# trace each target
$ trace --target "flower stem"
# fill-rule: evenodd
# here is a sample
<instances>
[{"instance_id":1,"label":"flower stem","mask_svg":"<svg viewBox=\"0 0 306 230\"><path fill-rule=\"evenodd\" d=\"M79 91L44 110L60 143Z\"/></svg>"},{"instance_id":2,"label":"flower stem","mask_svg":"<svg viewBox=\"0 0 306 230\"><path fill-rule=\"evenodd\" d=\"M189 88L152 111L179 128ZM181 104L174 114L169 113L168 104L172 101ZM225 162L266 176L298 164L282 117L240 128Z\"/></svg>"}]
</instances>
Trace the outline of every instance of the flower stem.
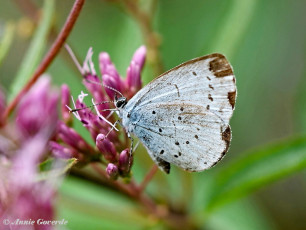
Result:
<instances>
[{"instance_id":1,"label":"flower stem","mask_svg":"<svg viewBox=\"0 0 306 230\"><path fill-rule=\"evenodd\" d=\"M93 179L81 173L82 177L89 179L94 182L101 184L101 181L105 185L115 189L120 193L127 196L131 199L137 202L142 205L149 214L159 219L164 221L167 226L171 227L171 229L198 229L186 213L178 213L174 212L166 205L158 204L145 193L140 193L139 187L132 178L130 184L125 184L119 181L113 181L109 179L105 171L100 167L101 165L97 163L91 163L91 167L99 174L100 177L97 181L97 178ZM149 172L153 171L154 166ZM75 175L79 175L78 173Z\"/></svg>"},{"instance_id":2,"label":"flower stem","mask_svg":"<svg viewBox=\"0 0 306 230\"><path fill-rule=\"evenodd\" d=\"M111 185L116 188L121 192L127 195L131 198L140 202L143 206L147 208L150 213L155 213L156 211L156 205L154 201L152 200L147 196L143 194L140 194L139 191L138 187L134 182L129 184L124 184L119 181L111 181L104 170L100 168L100 165L96 163L92 163L91 165L94 170L101 176Z\"/></svg>"},{"instance_id":3,"label":"flower stem","mask_svg":"<svg viewBox=\"0 0 306 230\"><path fill-rule=\"evenodd\" d=\"M151 181L155 174L158 170L158 166L155 164L154 164L143 180L139 186L139 193L142 193L145 189L149 182Z\"/></svg>"},{"instance_id":4,"label":"flower stem","mask_svg":"<svg viewBox=\"0 0 306 230\"><path fill-rule=\"evenodd\" d=\"M76 0L64 25L62 29L57 37L55 41L36 70L32 77L24 87L7 107L1 120L1 122L0 126L3 126L5 124L8 117L15 108L18 103L26 92L30 89L37 80L45 71L49 66L59 52L61 48L64 44L74 25L84 4L85 0Z\"/></svg>"}]
</instances>

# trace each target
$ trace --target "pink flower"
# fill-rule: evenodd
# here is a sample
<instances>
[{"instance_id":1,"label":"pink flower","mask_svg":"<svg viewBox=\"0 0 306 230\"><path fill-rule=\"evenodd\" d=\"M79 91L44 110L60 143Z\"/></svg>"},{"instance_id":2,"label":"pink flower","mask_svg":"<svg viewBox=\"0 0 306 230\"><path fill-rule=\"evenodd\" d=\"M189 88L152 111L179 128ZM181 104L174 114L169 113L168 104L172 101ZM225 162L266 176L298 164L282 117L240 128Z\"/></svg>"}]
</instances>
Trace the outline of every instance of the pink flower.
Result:
<instances>
[{"instance_id":1,"label":"pink flower","mask_svg":"<svg viewBox=\"0 0 306 230\"><path fill-rule=\"evenodd\" d=\"M15 124L11 121L6 127L1 130L0 139L1 142L0 155L0 230L4 228L2 224L4 219L8 219L12 222L18 219L23 220L35 220L35 223L38 219L53 220L54 216L54 210L53 201L56 195L56 186L54 179L39 180L40 174L38 165L49 155L48 147L49 140L53 137L58 119L57 112L58 93L50 89L50 80L46 77L42 77L24 97L19 104L16 114ZM50 229L52 226L34 225L34 229ZM16 226L10 225L8 229L24 229L23 225Z\"/></svg>"},{"instance_id":2,"label":"pink flower","mask_svg":"<svg viewBox=\"0 0 306 230\"><path fill-rule=\"evenodd\" d=\"M72 122L72 117L70 112L68 111L66 106L68 105L69 107L70 103L70 92L69 87L65 84L64 83L61 87L61 107L62 117L64 121L64 122L68 124Z\"/></svg>"},{"instance_id":3,"label":"pink flower","mask_svg":"<svg viewBox=\"0 0 306 230\"><path fill-rule=\"evenodd\" d=\"M3 114L4 111L6 107L6 103L5 96L2 91L0 87L0 119L2 118Z\"/></svg>"},{"instance_id":4,"label":"pink flower","mask_svg":"<svg viewBox=\"0 0 306 230\"><path fill-rule=\"evenodd\" d=\"M50 90L50 79L47 77L41 77L38 81L28 93L24 97L20 103L17 110L16 119L17 128L20 133L22 138L26 139L36 135L39 131L43 129L47 130L52 133L54 132L56 126L55 125L58 119L57 105L58 101L58 94Z\"/></svg>"},{"instance_id":5,"label":"pink flower","mask_svg":"<svg viewBox=\"0 0 306 230\"><path fill-rule=\"evenodd\" d=\"M53 203L56 193L56 186L52 180L41 181L37 181L39 174L37 165L46 153L46 147L49 137L45 132L36 134L33 138L29 138L15 154L9 165L4 160L0 161L0 171L5 173L1 173L0 178L2 185L0 188L0 227L2 224L4 219L8 219L12 222L18 219L23 220L39 220L37 219L53 220L54 216L54 208ZM50 229L51 226L44 226L34 225L35 229ZM24 226L20 225L21 226L16 226L12 229L23 229Z\"/></svg>"},{"instance_id":6,"label":"pink flower","mask_svg":"<svg viewBox=\"0 0 306 230\"><path fill-rule=\"evenodd\" d=\"M141 89L142 83L140 76L140 74L145 62L146 52L146 50L145 46L141 46L135 53L133 57L130 65L127 70L126 84L130 92L136 92ZM133 96L128 97L129 98Z\"/></svg>"},{"instance_id":7,"label":"pink flower","mask_svg":"<svg viewBox=\"0 0 306 230\"><path fill-rule=\"evenodd\" d=\"M112 62L108 53L104 52L100 53L99 58L99 63L100 71L102 75L102 80L97 76L92 59L93 52L90 47L82 67L78 68L84 77L84 84L92 96L92 104L88 106L84 102L84 98L89 95L82 92L74 103L74 109L68 107L77 119L82 122L83 126L87 128L96 144L96 146L100 153L107 162L112 162L108 166L106 170L109 175L113 175L114 170L122 176L126 176L129 174L132 162L132 157L127 149L128 145L128 138L124 134L124 140L120 139L118 133L115 132L119 130L114 125L116 118L111 110L114 106L115 95L119 97L123 95L127 98L131 98L140 89L142 84L141 79L141 72L145 63L146 51L145 46L141 46L134 54L130 64L127 70L127 78L123 79ZM68 128L63 123L59 123L57 138L65 143L63 145L80 152L86 157L85 149L90 149L71 127L68 134ZM87 147L81 148L78 143L83 143L81 144ZM109 176L114 179L117 176ZM57 146L57 150L62 148ZM66 103L69 107L69 102Z\"/></svg>"}]
</instances>

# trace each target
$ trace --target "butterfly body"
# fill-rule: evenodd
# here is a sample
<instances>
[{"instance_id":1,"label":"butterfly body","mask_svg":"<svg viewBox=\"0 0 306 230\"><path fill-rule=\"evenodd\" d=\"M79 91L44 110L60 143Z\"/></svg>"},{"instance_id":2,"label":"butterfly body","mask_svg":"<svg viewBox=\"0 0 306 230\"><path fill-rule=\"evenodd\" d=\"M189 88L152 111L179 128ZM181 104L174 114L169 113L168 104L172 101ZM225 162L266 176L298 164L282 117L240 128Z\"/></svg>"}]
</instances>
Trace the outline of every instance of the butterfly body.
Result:
<instances>
[{"instance_id":1,"label":"butterfly body","mask_svg":"<svg viewBox=\"0 0 306 230\"><path fill-rule=\"evenodd\" d=\"M170 169L170 164L174 164L188 171L201 171L210 168L220 161L228 150L231 138L231 132L229 124L229 120L232 115L236 98L236 89L235 78L231 66L223 55L219 54L212 54L206 56L194 59L184 63L172 69L158 77L143 88L133 97L126 103L118 103L117 106L123 126L128 133L132 133L137 136L146 148L151 157L165 172L169 173Z\"/></svg>"}]
</instances>

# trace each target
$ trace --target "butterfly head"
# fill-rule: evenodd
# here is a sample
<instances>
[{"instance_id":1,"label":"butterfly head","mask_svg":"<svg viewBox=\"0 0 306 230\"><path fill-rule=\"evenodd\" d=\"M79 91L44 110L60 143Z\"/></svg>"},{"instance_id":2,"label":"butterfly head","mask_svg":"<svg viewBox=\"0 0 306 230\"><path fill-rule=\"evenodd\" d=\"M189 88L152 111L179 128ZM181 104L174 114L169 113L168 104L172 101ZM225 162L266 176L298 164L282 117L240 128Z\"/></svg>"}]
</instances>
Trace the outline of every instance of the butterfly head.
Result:
<instances>
[{"instance_id":1,"label":"butterfly head","mask_svg":"<svg viewBox=\"0 0 306 230\"><path fill-rule=\"evenodd\" d=\"M119 97L118 99L115 95L115 101L114 101L116 108L120 109L124 108L124 107L127 103L127 98L123 97Z\"/></svg>"}]
</instances>

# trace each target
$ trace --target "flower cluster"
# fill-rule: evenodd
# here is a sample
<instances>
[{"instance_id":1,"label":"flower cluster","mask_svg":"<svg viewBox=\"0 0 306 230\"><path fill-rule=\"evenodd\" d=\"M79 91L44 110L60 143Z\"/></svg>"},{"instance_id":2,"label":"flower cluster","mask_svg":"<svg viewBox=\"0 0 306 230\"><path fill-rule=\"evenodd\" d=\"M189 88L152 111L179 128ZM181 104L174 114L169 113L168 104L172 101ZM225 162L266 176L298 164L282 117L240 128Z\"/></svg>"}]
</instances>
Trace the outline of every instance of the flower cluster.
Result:
<instances>
[{"instance_id":1,"label":"flower cluster","mask_svg":"<svg viewBox=\"0 0 306 230\"><path fill-rule=\"evenodd\" d=\"M131 168L132 160L129 149L129 140L125 132L120 135L116 132L117 128L113 125L116 120L115 114L112 109L113 105L105 102L113 101L117 90L128 98L132 97L141 87L140 73L144 64L146 52L145 47L140 47L135 53L127 70L127 76L125 80L121 78L107 53L101 53L99 61L102 78L101 83L94 69L91 58L93 53L90 49L83 66L80 70L84 77L84 84L93 97L92 101L93 105L87 106L83 99L88 95L82 92L76 101L72 99L75 109L73 113L88 131L95 142L96 146L89 144L72 126L73 121L72 114L67 107L71 106L69 86L63 85L61 89L61 95L62 121L58 117L57 105L59 94L50 88L50 80L47 76L43 76L20 101L14 116L5 126L0 129L0 229L5 218L11 221L18 219L26 220L30 219L35 220L41 219L50 220L54 219L54 212L53 201L56 193L58 177L51 176L43 178L38 165L53 156L55 162L59 164L59 169L63 171L62 159L77 158L81 165L96 161L101 162L105 165L106 174L112 179L116 179L120 176L124 177L128 176ZM0 91L0 118L6 108L5 95ZM35 229L47 229L49 226L34 226ZM55 166L53 165L49 174L51 175ZM106 85L111 88L105 88L101 86Z\"/></svg>"},{"instance_id":2,"label":"flower cluster","mask_svg":"<svg viewBox=\"0 0 306 230\"><path fill-rule=\"evenodd\" d=\"M118 129L114 125L117 118L114 112L114 99L117 93L119 92L129 99L141 88L141 71L144 65L146 54L146 48L142 45L135 53L127 70L126 79L121 78L110 58L109 54L105 52L100 53L99 58L99 63L100 71L102 76L101 81L95 70L92 58L93 53L91 48L88 52L82 67L77 63L78 68L84 78L83 83L92 96L90 105L85 103L85 97L89 95L82 92L76 101L72 100L74 109L70 108L71 107L69 98L70 92L67 85L62 85L62 115L64 122L59 122L57 129L57 143L53 141L51 145L54 154L65 158L73 156L78 158L83 164L94 161L100 161L106 165L106 172L110 178L115 179L119 176L128 176L131 168L132 158L129 152L129 141L124 131L121 136L117 133ZM71 126L71 111L89 132L96 144L95 148L91 147Z\"/></svg>"},{"instance_id":3,"label":"flower cluster","mask_svg":"<svg viewBox=\"0 0 306 230\"><path fill-rule=\"evenodd\" d=\"M57 111L58 93L50 89L50 81L48 77L41 77L40 79L24 97L20 102L13 120L0 130L0 222L2 225L4 218L12 221L19 219L31 219L33 220L42 219L52 220L54 216L53 203L53 199L56 193L56 189L53 181L49 179L42 181L37 181L40 174L37 165L48 156L49 151L48 142L54 136L58 119ZM0 111L3 111L6 106L4 96L1 92L0 99ZM37 225L35 228L40 229Z\"/></svg>"}]
</instances>

